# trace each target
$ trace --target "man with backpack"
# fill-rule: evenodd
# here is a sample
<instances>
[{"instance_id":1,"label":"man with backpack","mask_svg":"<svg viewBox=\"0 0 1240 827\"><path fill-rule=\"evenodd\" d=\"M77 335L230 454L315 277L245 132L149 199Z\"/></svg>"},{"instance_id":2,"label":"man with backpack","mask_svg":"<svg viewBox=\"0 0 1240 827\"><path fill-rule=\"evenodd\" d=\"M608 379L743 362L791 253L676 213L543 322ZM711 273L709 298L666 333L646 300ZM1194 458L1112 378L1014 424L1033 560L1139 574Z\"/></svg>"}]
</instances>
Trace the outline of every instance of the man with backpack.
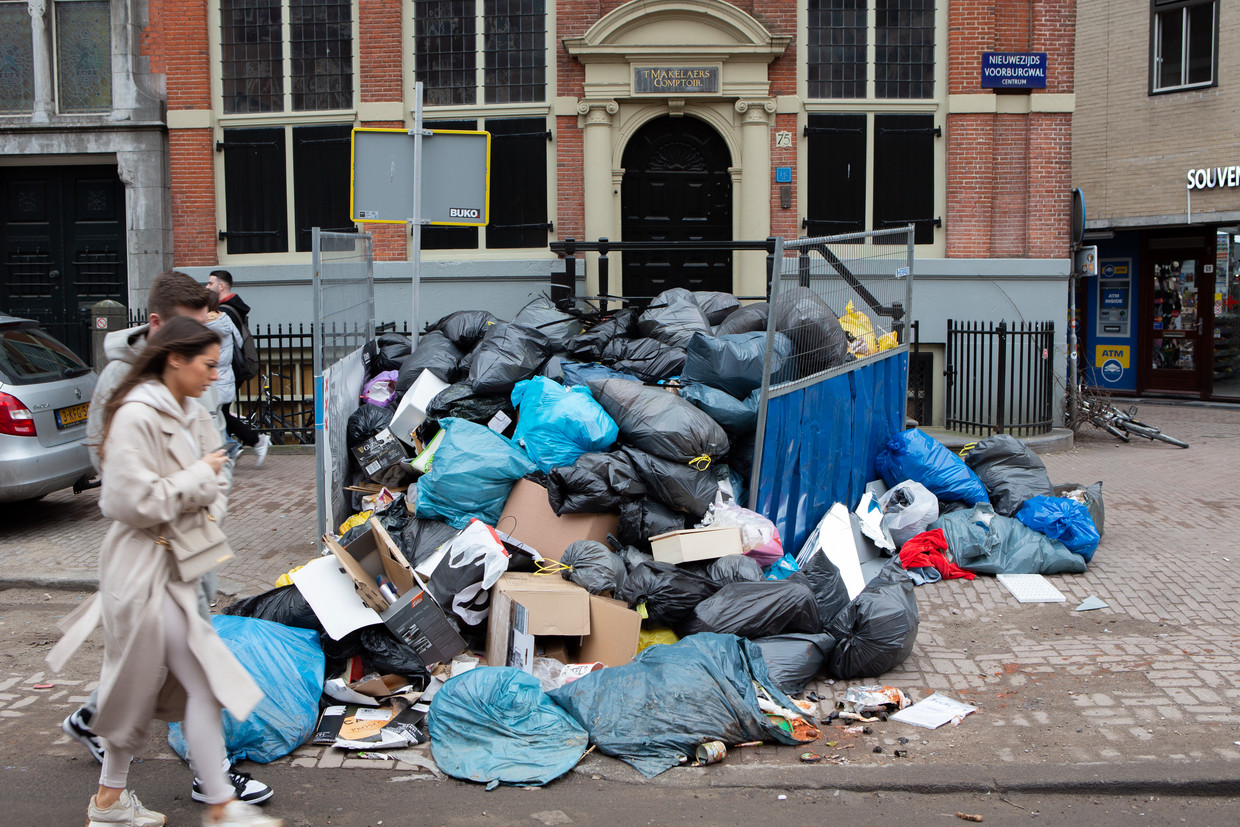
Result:
<instances>
[{"instance_id":1,"label":"man with backpack","mask_svg":"<svg viewBox=\"0 0 1240 827\"><path fill-rule=\"evenodd\" d=\"M219 311L227 317L240 336L240 347L231 348L231 371L236 391L258 372L259 366L257 351L248 323L248 315L250 308L233 289L233 277L229 271L220 269L210 272L206 288L218 296ZM262 465L271 443L271 437L267 434L258 434L239 420L237 416L229 411L231 401L220 405L226 421L228 433L255 450L257 465Z\"/></svg>"}]
</instances>

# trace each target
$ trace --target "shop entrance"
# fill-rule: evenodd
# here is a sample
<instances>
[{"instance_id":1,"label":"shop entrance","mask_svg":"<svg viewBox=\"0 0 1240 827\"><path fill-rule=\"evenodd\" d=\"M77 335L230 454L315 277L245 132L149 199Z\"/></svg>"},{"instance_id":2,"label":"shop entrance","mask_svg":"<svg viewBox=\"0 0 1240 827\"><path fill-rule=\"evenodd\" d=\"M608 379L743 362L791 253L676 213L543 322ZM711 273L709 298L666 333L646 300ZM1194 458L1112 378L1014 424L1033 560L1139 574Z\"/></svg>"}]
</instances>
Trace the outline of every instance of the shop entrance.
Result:
<instances>
[{"instance_id":1,"label":"shop entrance","mask_svg":"<svg viewBox=\"0 0 1240 827\"><path fill-rule=\"evenodd\" d=\"M644 125L630 140L623 154L622 233L623 241L731 241L732 237L730 154L721 136L704 122L690 117L660 117ZM623 263L623 290L628 297L652 297L664 290L678 286L693 290L732 291L732 252L728 251L625 253Z\"/></svg>"},{"instance_id":2,"label":"shop entrance","mask_svg":"<svg viewBox=\"0 0 1240 827\"><path fill-rule=\"evenodd\" d=\"M1207 257L1199 249L1151 250L1142 269L1150 300L1143 315L1142 361L1145 371L1144 389L1151 392L1185 393L1204 397L1209 394L1213 368L1212 337L1213 329L1214 257Z\"/></svg>"}]
</instances>

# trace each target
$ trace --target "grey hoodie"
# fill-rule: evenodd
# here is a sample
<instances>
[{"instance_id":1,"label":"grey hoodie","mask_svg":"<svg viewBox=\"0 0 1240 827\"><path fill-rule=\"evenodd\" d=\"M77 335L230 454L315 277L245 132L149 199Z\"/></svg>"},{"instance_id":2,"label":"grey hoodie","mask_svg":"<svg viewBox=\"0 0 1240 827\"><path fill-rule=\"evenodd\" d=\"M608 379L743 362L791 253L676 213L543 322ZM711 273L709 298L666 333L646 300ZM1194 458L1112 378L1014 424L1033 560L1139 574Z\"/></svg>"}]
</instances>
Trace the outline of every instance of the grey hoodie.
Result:
<instances>
[{"instance_id":1,"label":"grey hoodie","mask_svg":"<svg viewBox=\"0 0 1240 827\"><path fill-rule=\"evenodd\" d=\"M86 439L92 463L96 469L100 468L98 449L103 433L103 409L125 377L145 347L149 328L149 324L110 333L104 339L104 353L108 361L97 379L89 410ZM220 400L214 384L197 400L211 414L222 445L227 439L225 423L220 410ZM231 489L233 462L230 458L221 472L227 483L227 490Z\"/></svg>"}]
</instances>

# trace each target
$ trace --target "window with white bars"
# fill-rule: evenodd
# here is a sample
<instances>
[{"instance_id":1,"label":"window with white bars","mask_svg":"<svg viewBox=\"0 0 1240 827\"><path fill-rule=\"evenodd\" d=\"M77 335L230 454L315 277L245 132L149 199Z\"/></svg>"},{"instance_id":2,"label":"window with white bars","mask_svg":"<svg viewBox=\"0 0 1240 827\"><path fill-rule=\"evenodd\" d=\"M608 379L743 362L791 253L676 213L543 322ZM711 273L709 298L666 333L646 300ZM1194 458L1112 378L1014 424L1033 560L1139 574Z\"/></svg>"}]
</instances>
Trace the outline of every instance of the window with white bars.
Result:
<instances>
[{"instance_id":1,"label":"window with white bars","mask_svg":"<svg viewBox=\"0 0 1240 827\"><path fill-rule=\"evenodd\" d=\"M1218 0L1152 0L1151 13L1151 93L1163 93L1212 86L1216 84L1218 31Z\"/></svg>"}]
</instances>

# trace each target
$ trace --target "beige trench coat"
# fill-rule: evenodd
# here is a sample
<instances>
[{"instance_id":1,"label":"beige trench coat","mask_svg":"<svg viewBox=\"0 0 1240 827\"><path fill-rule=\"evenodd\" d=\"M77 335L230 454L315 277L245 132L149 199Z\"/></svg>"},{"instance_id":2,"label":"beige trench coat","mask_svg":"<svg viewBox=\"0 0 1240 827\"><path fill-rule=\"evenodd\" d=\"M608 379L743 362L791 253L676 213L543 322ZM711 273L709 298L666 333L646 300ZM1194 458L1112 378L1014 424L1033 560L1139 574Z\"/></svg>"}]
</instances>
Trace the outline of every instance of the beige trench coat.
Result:
<instances>
[{"instance_id":1,"label":"beige trench coat","mask_svg":"<svg viewBox=\"0 0 1240 827\"><path fill-rule=\"evenodd\" d=\"M208 413L192 399L179 406L163 384L151 381L135 388L114 418L105 446L101 511L114 521L104 540L99 559L100 590L60 624L65 635L48 656L49 665L58 672L85 638L103 621L105 650L100 680L99 710L91 728L118 749L136 753L144 742L150 719L179 720L184 716L185 692L165 667L163 604L165 595L172 598L186 616L189 648L205 671L216 699L238 720L245 720L262 698L262 691L197 610L197 582L178 582L170 551L155 542L162 526L206 507L220 519L226 507L226 481L200 458L215 447L216 434Z\"/></svg>"}]
</instances>

